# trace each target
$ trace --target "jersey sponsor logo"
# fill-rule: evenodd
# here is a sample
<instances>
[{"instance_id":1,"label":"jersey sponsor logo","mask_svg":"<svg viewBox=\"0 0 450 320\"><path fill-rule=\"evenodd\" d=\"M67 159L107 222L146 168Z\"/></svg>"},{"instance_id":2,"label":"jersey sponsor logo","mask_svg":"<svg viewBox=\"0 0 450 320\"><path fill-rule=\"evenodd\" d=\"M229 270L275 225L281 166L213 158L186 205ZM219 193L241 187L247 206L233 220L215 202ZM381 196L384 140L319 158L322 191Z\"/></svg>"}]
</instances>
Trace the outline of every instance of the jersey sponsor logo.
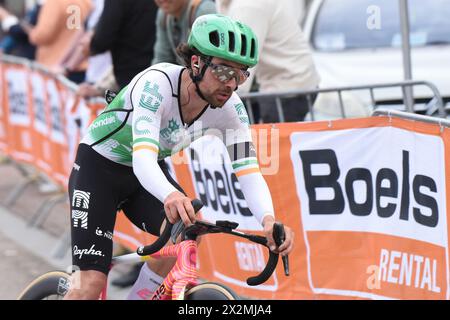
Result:
<instances>
[{"instance_id":1,"label":"jersey sponsor logo","mask_svg":"<svg viewBox=\"0 0 450 320\"><path fill-rule=\"evenodd\" d=\"M101 250L95 250L95 244L91 246L90 249L79 249L77 245L76 244L73 248L73 255L75 256L79 256L79 259L82 259L83 255L101 256L105 256L102 252Z\"/></svg>"},{"instance_id":2,"label":"jersey sponsor logo","mask_svg":"<svg viewBox=\"0 0 450 320\"><path fill-rule=\"evenodd\" d=\"M90 194L90 192L87 192L79 190L74 190L72 204L73 207L87 209L89 208Z\"/></svg>"},{"instance_id":3,"label":"jersey sponsor logo","mask_svg":"<svg viewBox=\"0 0 450 320\"><path fill-rule=\"evenodd\" d=\"M117 140L113 139L110 138L99 144L98 145L102 150L106 152L110 152L114 149L120 146L121 145Z\"/></svg>"},{"instance_id":4,"label":"jersey sponsor logo","mask_svg":"<svg viewBox=\"0 0 450 320\"><path fill-rule=\"evenodd\" d=\"M141 107L149 110L153 112L154 113L156 113L164 97L160 94L159 89L159 85L155 83L155 84L151 85L150 81L146 81L145 85L144 83L144 88L140 98L139 105Z\"/></svg>"},{"instance_id":5,"label":"jersey sponsor logo","mask_svg":"<svg viewBox=\"0 0 450 320\"><path fill-rule=\"evenodd\" d=\"M160 130L160 136L169 143L171 144L175 144L179 142L182 135L182 131L180 130L181 126L173 117L169 122L167 127Z\"/></svg>"},{"instance_id":6,"label":"jersey sponsor logo","mask_svg":"<svg viewBox=\"0 0 450 320\"><path fill-rule=\"evenodd\" d=\"M243 103L237 103L239 104L235 104L234 106L241 122L242 123L248 125L250 125L249 119L244 105Z\"/></svg>"},{"instance_id":7,"label":"jersey sponsor logo","mask_svg":"<svg viewBox=\"0 0 450 320\"><path fill-rule=\"evenodd\" d=\"M90 192L87 192L78 190L74 190L72 202L72 218L74 227L80 227L87 230L88 224L88 213L90 197ZM81 209L87 209L85 210L79 210Z\"/></svg>"},{"instance_id":8,"label":"jersey sponsor logo","mask_svg":"<svg viewBox=\"0 0 450 320\"><path fill-rule=\"evenodd\" d=\"M151 133L150 129L149 128L153 122L153 120L151 117L147 116L139 116L135 122L134 126L134 130L137 135L147 135Z\"/></svg>"},{"instance_id":9,"label":"jersey sponsor logo","mask_svg":"<svg viewBox=\"0 0 450 320\"><path fill-rule=\"evenodd\" d=\"M95 232L97 236L102 237L104 237L111 240L113 239L113 233L109 231L107 231L105 232L100 229L100 227L97 227Z\"/></svg>"},{"instance_id":10,"label":"jersey sponsor logo","mask_svg":"<svg viewBox=\"0 0 450 320\"><path fill-rule=\"evenodd\" d=\"M112 124L113 123L116 121L116 117L114 116L110 116L103 119L98 119L94 121L91 128L94 129Z\"/></svg>"},{"instance_id":11,"label":"jersey sponsor logo","mask_svg":"<svg viewBox=\"0 0 450 320\"><path fill-rule=\"evenodd\" d=\"M87 229L88 223L88 211L72 210L72 215L73 225L75 228L80 227L84 229ZM78 222L82 221L81 222L81 223Z\"/></svg>"}]
</instances>

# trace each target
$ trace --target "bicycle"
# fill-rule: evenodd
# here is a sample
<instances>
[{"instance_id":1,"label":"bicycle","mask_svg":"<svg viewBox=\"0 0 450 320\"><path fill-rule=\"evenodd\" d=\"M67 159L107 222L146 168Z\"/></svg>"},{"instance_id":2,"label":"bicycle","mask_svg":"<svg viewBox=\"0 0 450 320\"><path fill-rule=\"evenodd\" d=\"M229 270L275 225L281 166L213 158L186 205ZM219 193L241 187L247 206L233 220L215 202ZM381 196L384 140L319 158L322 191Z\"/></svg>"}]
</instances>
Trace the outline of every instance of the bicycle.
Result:
<instances>
[{"instance_id":1,"label":"bicycle","mask_svg":"<svg viewBox=\"0 0 450 320\"><path fill-rule=\"evenodd\" d=\"M182 222L177 223L177 228L166 219L166 226L158 239L152 244L140 247L133 253L113 257L111 267L124 263L132 263L146 261L151 258L176 257L176 263L157 290L150 296L144 298L155 300L236 300L240 298L237 294L223 284L212 282L200 283L196 267L197 253L197 238L202 235L213 233L225 233L244 238L268 248L269 252L269 258L267 264L260 274L247 279L247 285L254 286L261 284L268 280L277 266L279 255L270 250L267 245L267 240L264 236L244 233L236 230L238 223L224 220L214 223L198 220L193 224L185 228ZM69 289L70 285L70 273L58 271L52 271L38 277L21 293L18 300L62 299ZM280 223L276 223L274 227L274 239L278 247L284 240L284 226ZM200 200L194 198L192 202L195 212L199 211L203 205ZM289 275L288 257L284 255L283 260L285 274ZM107 297L107 287L105 287L100 297L104 301ZM170 239L173 244L163 247ZM181 242L175 242L180 235Z\"/></svg>"}]
</instances>

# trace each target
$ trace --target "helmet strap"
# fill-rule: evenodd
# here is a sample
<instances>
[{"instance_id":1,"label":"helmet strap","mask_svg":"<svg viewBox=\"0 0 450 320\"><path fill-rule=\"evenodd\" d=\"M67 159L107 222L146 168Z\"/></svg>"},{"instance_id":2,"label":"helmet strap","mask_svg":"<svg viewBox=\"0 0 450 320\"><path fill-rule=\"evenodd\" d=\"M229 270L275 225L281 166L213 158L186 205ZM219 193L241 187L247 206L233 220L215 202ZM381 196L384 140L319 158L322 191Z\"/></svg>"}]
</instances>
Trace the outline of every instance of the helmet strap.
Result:
<instances>
[{"instance_id":1,"label":"helmet strap","mask_svg":"<svg viewBox=\"0 0 450 320\"><path fill-rule=\"evenodd\" d=\"M210 104L205 97L201 91L199 87L199 83L203 78L205 73L208 66L207 64L204 64L199 74L195 75L194 75L192 70L190 70L190 74L189 72L190 77L195 85L196 89L196 93L198 94L200 98L209 103L211 108L216 108L216 107ZM207 60L211 61L212 59L212 57L201 57L205 60Z\"/></svg>"}]
</instances>

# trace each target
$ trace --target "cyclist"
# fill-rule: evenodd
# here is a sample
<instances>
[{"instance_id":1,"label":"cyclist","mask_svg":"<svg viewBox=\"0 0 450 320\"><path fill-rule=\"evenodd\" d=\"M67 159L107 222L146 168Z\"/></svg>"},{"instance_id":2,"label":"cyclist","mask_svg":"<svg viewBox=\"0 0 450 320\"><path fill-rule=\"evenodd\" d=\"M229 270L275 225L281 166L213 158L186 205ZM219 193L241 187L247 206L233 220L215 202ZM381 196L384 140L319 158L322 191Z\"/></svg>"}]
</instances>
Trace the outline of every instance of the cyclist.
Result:
<instances>
[{"instance_id":1,"label":"cyclist","mask_svg":"<svg viewBox=\"0 0 450 320\"><path fill-rule=\"evenodd\" d=\"M80 287L71 289L65 297L69 299L96 299L106 284L112 253L111 235L114 228L117 207L122 209L132 223L147 232L158 236L165 214L172 224L181 219L186 226L195 221L194 211L189 199L178 184L170 177L164 158L186 147L192 140L210 132L222 136L250 210L262 225L272 250L286 256L293 248L293 232L286 226L286 241L277 249L271 236L275 220L273 205L268 187L259 169L251 139L248 119L241 100L234 91L249 77L248 68L254 66L258 60L257 40L250 27L223 15L210 14L201 16L195 20L187 44L181 44L177 50L187 66L164 63L153 65L136 76L114 99L89 127L88 132L81 140L69 181L69 193L71 202L73 262L80 270L75 273ZM144 265L129 297L138 299L140 290L156 281L156 287L173 265L174 260L163 262L150 260L149 265Z\"/></svg>"}]
</instances>

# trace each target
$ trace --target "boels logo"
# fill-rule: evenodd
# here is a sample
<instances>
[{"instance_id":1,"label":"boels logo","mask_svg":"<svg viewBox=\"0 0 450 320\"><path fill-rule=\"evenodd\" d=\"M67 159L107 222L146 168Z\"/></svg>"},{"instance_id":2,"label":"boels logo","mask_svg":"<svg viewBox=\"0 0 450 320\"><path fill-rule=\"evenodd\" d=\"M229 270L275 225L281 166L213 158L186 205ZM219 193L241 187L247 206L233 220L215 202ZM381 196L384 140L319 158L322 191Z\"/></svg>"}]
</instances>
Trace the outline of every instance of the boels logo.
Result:
<instances>
[{"instance_id":1,"label":"boels logo","mask_svg":"<svg viewBox=\"0 0 450 320\"><path fill-rule=\"evenodd\" d=\"M444 144L441 137L413 132L393 127L373 127L356 129L316 132L300 132L290 135L292 146L290 156L294 168L297 194L300 200L302 220L305 230L314 231L326 230L372 232L425 241L445 247L447 242L445 160Z\"/></svg>"},{"instance_id":2,"label":"boels logo","mask_svg":"<svg viewBox=\"0 0 450 320\"><path fill-rule=\"evenodd\" d=\"M217 163L214 167L210 166L202 166L202 162L200 159L200 155L195 149L191 148L190 151L191 169L193 173L195 186L200 199L206 207L209 207L226 215L230 215L231 220L235 215L246 217L251 217L252 215L246 204L245 199L237 179L230 166L226 166L223 155L221 155L222 161ZM227 218L225 215L223 218Z\"/></svg>"},{"instance_id":3,"label":"boels logo","mask_svg":"<svg viewBox=\"0 0 450 320\"><path fill-rule=\"evenodd\" d=\"M351 168L346 172L342 172L335 151L330 149L298 151L301 159L305 187L309 200L309 215L335 215L343 213L347 203L350 213L356 216L368 216L374 213L383 218L390 218L399 211L398 218L407 221L411 219L424 226L433 228L437 226L439 219L438 204L435 196L438 191L436 182L431 176L416 174L410 177L410 152L406 150L402 151L401 175L390 168L381 168L376 172L360 167ZM317 188L328 188L333 190L334 198L327 200L318 200L316 192ZM357 181L359 186L363 185L366 189L364 202L356 201L355 194L355 187ZM314 174L312 169L313 165L325 165L329 167L329 174ZM415 202L422 207L411 204L410 193L411 188ZM345 173L344 184L337 181ZM382 198L388 199L387 204L382 205Z\"/></svg>"},{"instance_id":4,"label":"boels logo","mask_svg":"<svg viewBox=\"0 0 450 320\"><path fill-rule=\"evenodd\" d=\"M227 151L222 143L217 143L217 139L200 139L196 141L186 150L190 161L190 169L197 196L204 204L202 211L203 218L212 222L219 220L230 220L238 223L240 229L256 231L261 230L261 226L248 207L244 194L229 161Z\"/></svg>"}]
</instances>

